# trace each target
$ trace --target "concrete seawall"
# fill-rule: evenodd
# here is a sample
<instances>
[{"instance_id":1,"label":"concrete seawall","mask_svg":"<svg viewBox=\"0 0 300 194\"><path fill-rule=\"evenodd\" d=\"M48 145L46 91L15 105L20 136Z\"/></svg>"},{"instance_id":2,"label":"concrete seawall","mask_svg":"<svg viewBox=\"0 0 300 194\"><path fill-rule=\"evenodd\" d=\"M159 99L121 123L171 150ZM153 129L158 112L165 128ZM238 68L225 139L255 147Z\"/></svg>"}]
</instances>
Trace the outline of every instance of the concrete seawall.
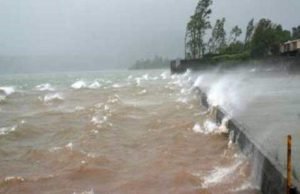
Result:
<instances>
[{"instance_id":1,"label":"concrete seawall","mask_svg":"<svg viewBox=\"0 0 300 194\"><path fill-rule=\"evenodd\" d=\"M277 163L263 147L259 146L259 144L255 142L255 138L250 136L250 135L244 127L238 121L231 117L227 124L231 140L237 144L242 152L246 155L252 160L253 172L253 178L255 182L260 188L263 194L280 194L287 193L286 188L286 178L284 168ZM216 122L221 124L223 119L229 115L220 107L216 107ZM206 95L199 87L200 95L202 105L209 109L209 104ZM293 181L295 188L292 189L291 194L299 194L296 187L300 188L300 183Z\"/></svg>"}]
</instances>

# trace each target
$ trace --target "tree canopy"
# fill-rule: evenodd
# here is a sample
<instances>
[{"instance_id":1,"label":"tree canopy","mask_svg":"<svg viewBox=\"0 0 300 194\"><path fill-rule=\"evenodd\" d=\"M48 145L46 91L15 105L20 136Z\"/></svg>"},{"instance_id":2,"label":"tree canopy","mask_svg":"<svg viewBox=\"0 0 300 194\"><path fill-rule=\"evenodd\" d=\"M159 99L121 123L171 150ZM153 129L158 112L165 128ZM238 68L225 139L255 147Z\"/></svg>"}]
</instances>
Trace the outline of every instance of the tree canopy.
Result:
<instances>
[{"instance_id":1,"label":"tree canopy","mask_svg":"<svg viewBox=\"0 0 300 194\"><path fill-rule=\"evenodd\" d=\"M225 27L226 18L217 19L213 27L211 26L210 17L212 10L211 11L212 0L199 0L194 13L187 24L185 40L185 57L189 59L206 58L225 55L229 58L228 55L239 55L244 57L247 56L257 58L272 55L280 55L280 46L282 43L292 39L300 39L300 25L293 28L291 31L283 29L281 25L274 23L270 20L264 18L255 23L254 19L250 20L245 30L245 36L243 41L241 41L242 29L237 25L233 26L227 38ZM207 31L211 29L211 33L210 38L206 36Z\"/></svg>"},{"instance_id":2,"label":"tree canopy","mask_svg":"<svg viewBox=\"0 0 300 194\"><path fill-rule=\"evenodd\" d=\"M191 16L190 20L187 25L185 41L185 53L187 58L199 58L204 55L206 49L205 47L204 36L206 32L207 29L211 28L211 25L209 19L212 12L210 8L211 4L212 4L212 0L200 0L197 5L194 15Z\"/></svg>"}]
</instances>

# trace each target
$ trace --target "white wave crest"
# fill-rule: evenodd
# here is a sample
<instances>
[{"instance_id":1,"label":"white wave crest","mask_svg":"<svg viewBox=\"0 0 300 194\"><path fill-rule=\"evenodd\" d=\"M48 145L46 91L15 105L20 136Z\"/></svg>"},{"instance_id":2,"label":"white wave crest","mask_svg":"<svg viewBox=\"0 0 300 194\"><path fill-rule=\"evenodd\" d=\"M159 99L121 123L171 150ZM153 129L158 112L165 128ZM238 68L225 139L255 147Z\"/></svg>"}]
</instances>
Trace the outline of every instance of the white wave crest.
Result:
<instances>
[{"instance_id":1,"label":"white wave crest","mask_svg":"<svg viewBox=\"0 0 300 194\"><path fill-rule=\"evenodd\" d=\"M58 93L53 93L55 94L48 94L44 96L43 101L47 103L47 102L56 101L62 101L64 100L64 96L63 98L62 94Z\"/></svg>"},{"instance_id":2,"label":"white wave crest","mask_svg":"<svg viewBox=\"0 0 300 194\"><path fill-rule=\"evenodd\" d=\"M204 131L202 129L200 124L198 123L196 123L193 128L192 130L196 133L203 133Z\"/></svg>"},{"instance_id":3,"label":"white wave crest","mask_svg":"<svg viewBox=\"0 0 300 194\"><path fill-rule=\"evenodd\" d=\"M123 87L119 84L113 84L112 87L115 88L120 88Z\"/></svg>"},{"instance_id":4,"label":"white wave crest","mask_svg":"<svg viewBox=\"0 0 300 194\"><path fill-rule=\"evenodd\" d=\"M91 89L97 89L101 87L101 84L97 81L95 81L89 85L88 88Z\"/></svg>"},{"instance_id":5,"label":"white wave crest","mask_svg":"<svg viewBox=\"0 0 300 194\"><path fill-rule=\"evenodd\" d=\"M141 77L145 80L149 80L149 75L147 74L145 74Z\"/></svg>"},{"instance_id":6,"label":"white wave crest","mask_svg":"<svg viewBox=\"0 0 300 194\"><path fill-rule=\"evenodd\" d=\"M15 88L11 86L2 86L4 87L0 87L0 92L4 93L7 97L8 96L14 93L15 92Z\"/></svg>"},{"instance_id":7,"label":"white wave crest","mask_svg":"<svg viewBox=\"0 0 300 194\"><path fill-rule=\"evenodd\" d=\"M5 177L4 180L6 182L14 182L15 181L19 182L23 182L26 180L22 177L16 176L11 176L9 177Z\"/></svg>"},{"instance_id":8,"label":"white wave crest","mask_svg":"<svg viewBox=\"0 0 300 194\"><path fill-rule=\"evenodd\" d=\"M137 86L141 86L141 78L137 77L139 78L135 78L136 84Z\"/></svg>"},{"instance_id":9,"label":"white wave crest","mask_svg":"<svg viewBox=\"0 0 300 194\"><path fill-rule=\"evenodd\" d=\"M147 93L147 90L145 89L141 91L137 94L142 95Z\"/></svg>"},{"instance_id":10,"label":"white wave crest","mask_svg":"<svg viewBox=\"0 0 300 194\"><path fill-rule=\"evenodd\" d=\"M97 116L93 116L91 120L91 123L95 125L103 124L104 123L108 120L107 116L103 116L102 120L101 118L100 120Z\"/></svg>"},{"instance_id":11,"label":"white wave crest","mask_svg":"<svg viewBox=\"0 0 300 194\"><path fill-rule=\"evenodd\" d=\"M87 87L86 81L85 83L83 80L78 80L80 81L77 81L70 86L74 89L82 89Z\"/></svg>"},{"instance_id":12,"label":"white wave crest","mask_svg":"<svg viewBox=\"0 0 300 194\"><path fill-rule=\"evenodd\" d=\"M6 135L16 130L17 129L17 125L15 125L11 127L4 127L0 128L0 135Z\"/></svg>"},{"instance_id":13,"label":"white wave crest","mask_svg":"<svg viewBox=\"0 0 300 194\"><path fill-rule=\"evenodd\" d=\"M55 91L55 88L50 85L52 84L46 83L45 84L41 84L36 86L35 88L40 91Z\"/></svg>"},{"instance_id":14,"label":"white wave crest","mask_svg":"<svg viewBox=\"0 0 300 194\"><path fill-rule=\"evenodd\" d=\"M64 146L66 147L64 148L71 150L71 152L73 148L73 144L74 143L70 142Z\"/></svg>"},{"instance_id":15,"label":"white wave crest","mask_svg":"<svg viewBox=\"0 0 300 194\"><path fill-rule=\"evenodd\" d=\"M210 120L206 120L204 123L204 133L206 134L210 134L215 133L218 129L218 127L216 123Z\"/></svg>"}]
</instances>

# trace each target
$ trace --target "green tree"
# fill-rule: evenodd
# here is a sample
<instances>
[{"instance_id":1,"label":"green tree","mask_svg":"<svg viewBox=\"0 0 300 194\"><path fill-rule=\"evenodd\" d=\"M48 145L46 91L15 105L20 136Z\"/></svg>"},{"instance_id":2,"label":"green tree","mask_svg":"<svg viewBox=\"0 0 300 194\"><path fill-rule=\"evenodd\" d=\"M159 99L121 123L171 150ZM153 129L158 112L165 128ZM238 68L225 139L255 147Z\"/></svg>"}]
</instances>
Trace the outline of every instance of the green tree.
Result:
<instances>
[{"instance_id":1,"label":"green tree","mask_svg":"<svg viewBox=\"0 0 300 194\"><path fill-rule=\"evenodd\" d=\"M300 39L300 25L296 27L293 27L292 30L292 38L295 39Z\"/></svg>"},{"instance_id":2,"label":"green tree","mask_svg":"<svg viewBox=\"0 0 300 194\"><path fill-rule=\"evenodd\" d=\"M254 23L254 19L251 19L248 24L247 27L245 37L245 44L249 43L251 40L253 33L253 32L255 28Z\"/></svg>"},{"instance_id":3,"label":"green tree","mask_svg":"<svg viewBox=\"0 0 300 194\"><path fill-rule=\"evenodd\" d=\"M290 32L286 30L283 30L281 25L273 24L270 20L266 19L261 19L257 25L254 32L251 42L251 52L252 56L257 57L263 57L269 55L275 55L279 53L279 47L280 43L287 41L290 37Z\"/></svg>"},{"instance_id":4,"label":"green tree","mask_svg":"<svg viewBox=\"0 0 300 194\"><path fill-rule=\"evenodd\" d=\"M219 53L224 49L226 48L226 32L224 28L225 20L226 22L225 18L221 18L223 19L217 19L217 20L212 30L212 34L208 44L209 44L209 51L212 53Z\"/></svg>"},{"instance_id":5,"label":"green tree","mask_svg":"<svg viewBox=\"0 0 300 194\"><path fill-rule=\"evenodd\" d=\"M185 40L185 49L186 59L187 57L194 58L199 58L203 56L206 50L206 45L204 42L204 37L207 29L211 28L211 25L209 21L210 15L212 11L211 11L210 7L212 3L212 0L200 0L197 5L194 15L191 16L190 20L187 25Z\"/></svg>"},{"instance_id":6,"label":"green tree","mask_svg":"<svg viewBox=\"0 0 300 194\"><path fill-rule=\"evenodd\" d=\"M236 26L234 26L230 33L230 38L229 42L233 43L237 41L238 37L242 34L242 31L238 26L237 24Z\"/></svg>"}]
</instances>

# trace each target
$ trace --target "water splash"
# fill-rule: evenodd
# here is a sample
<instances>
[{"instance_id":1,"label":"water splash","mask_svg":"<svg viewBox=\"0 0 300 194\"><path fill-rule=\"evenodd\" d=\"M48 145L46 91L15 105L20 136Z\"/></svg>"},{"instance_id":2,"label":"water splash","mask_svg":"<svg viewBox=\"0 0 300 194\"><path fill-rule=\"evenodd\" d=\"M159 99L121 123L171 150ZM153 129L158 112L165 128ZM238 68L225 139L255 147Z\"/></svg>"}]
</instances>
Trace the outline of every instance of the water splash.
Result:
<instances>
[{"instance_id":1,"label":"water splash","mask_svg":"<svg viewBox=\"0 0 300 194\"><path fill-rule=\"evenodd\" d=\"M15 93L15 88L11 86L2 86L4 87L0 87L0 92L4 93L7 97L8 96L14 93Z\"/></svg>"}]
</instances>

